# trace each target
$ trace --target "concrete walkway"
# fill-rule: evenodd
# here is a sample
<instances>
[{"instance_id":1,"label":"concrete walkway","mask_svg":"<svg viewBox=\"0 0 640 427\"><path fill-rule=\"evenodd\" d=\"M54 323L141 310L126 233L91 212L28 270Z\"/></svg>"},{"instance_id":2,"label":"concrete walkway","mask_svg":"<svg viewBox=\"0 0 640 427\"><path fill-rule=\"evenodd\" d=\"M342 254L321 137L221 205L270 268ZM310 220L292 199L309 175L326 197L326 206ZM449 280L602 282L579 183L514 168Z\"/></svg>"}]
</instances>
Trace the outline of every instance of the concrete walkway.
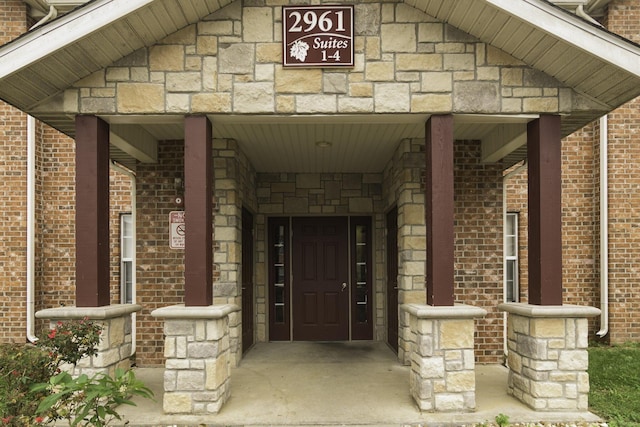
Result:
<instances>
[{"instance_id":1,"label":"concrete walkway","mask_svg":"<svg viewBox=\"0 0 640 427\"><path fill-rule=\"evenodd\" d=\"M491 421L500 413L508 415L511 422L557 422L598 421L597 417L589 412L571 413L540 413L532 410L506 394L507 369L497 365L478 365L476 371L477 411L473 413L456 413L446 414L420 413L409 394L409 367L400 365L395 355L383 342L324 343L287 343L260 343L248 352L239 367L232 370L231 381L231 398L217 416L190 416L164 415L162 411L163 369L138 368L136 373L156 394L156 402L137 399L138 407L123 407L120 411L132 426L175 426L179 425L208 426L327 425L373 426L434 425L466 425Z\"/></svg>"}]
</instances>

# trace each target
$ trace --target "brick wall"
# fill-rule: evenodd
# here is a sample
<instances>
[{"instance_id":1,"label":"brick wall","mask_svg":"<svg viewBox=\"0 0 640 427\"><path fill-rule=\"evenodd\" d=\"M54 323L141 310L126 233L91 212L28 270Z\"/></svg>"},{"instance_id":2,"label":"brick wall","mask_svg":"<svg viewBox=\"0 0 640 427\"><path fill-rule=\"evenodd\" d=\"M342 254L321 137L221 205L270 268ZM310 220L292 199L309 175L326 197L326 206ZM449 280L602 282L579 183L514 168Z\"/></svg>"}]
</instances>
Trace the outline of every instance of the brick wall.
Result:
<instances>
[{"instance_id":1,"label":"brick wall","mask_svg":"<svg viewBox=\"0 0 640 427\"><path fill-rule=\"evenodd\" d=\"M455 205L454 209L455 255L454 275L456 301L485 309L488 313L485 318L476 320L475 352L478 363L498 363L502 361L503 353L503 315L497 309L497 304L503 301L503 266L502 255L503 251L502 206L502 169L497 165L480 163L480 143L476 141L456 141L454 147L454 183Z\"/></svg>"},{"instance_id":2,"label":"brick wall","mask_svg":"<svg viewBox=\"0 0 640 427\"><path fill-rule=\"evenodd\" d=\"M640 270L640 167L637 162L640 157L640 97L609 114L609 255L610 311L610 341L618 343L629 340L640 341L640 313L637 309L640 293L638 282ZM607 25L609 29L640 44L640 0L613 0L609 6Z\"/></svg>"},{"instance_id":3,"label":"brick wall","mask_svg":"<svg viewBox=\"0 0 640 427\"><path fill-rule=\"evenodd\" d=\"M637 280L640 269L640 232L638 210L640 206L640 169L636 161L640 156L640 99L636 99L609 114L608 122L609 200L609 261L610 311L609 340L614 343L640 339L640 315L633 308L640 296ZM600 131L598 122L594 122L563 140L563 266L564 303L600 306L600 241L599 175L600 159ZM520 212L520 262L521 300L526 302L527 290L527 200L525 171L509 179L508 211ZM604 22L610 30L636 42L640 42L640 0L614 1L610 3ZM593 340L600 327L598 317L589 320L589 337Z\"/></svg>"},{"instance_id":4,"label":"brick wall","mask_svg":"<svg viewBox=\"0 0 640 427\"><path fill-rule=\"evenodd\" d=\"M26 284L26 185L23 180L26 173L26 165L27 151L26 146L27 132L26 115L0 100L0 192L3 201L0 213L0 244L3 254L0 258L0 310L2 314L2 328L0 328L0 341L24 341L26 300L25 282ZM26 30L26 5L20 1L2 1L0 5L0 44L6 43L17 37Z\"/></svg>"},{"instance_id":5,"label":"brick wall","mask_svg":"<svg viewBox=\"0 0 640 427\"><path fill-rule=\"evenodd\" d=\"M136 270L137 280L137 297L144 307L138 316L139 322L137 332L137 348L138 360L149 366L164 364L163 349L164 345L163 334L163 322L150 316L150 312L157 308L182 303L184 296L184 250L170 250L168 233L169 211L183 210L174 204L175 188L175 178L183 178L183 169L184 145L182 141L164 141L159 144L158 164L140 164L137 169L137 266Z\"/></svg>"}]
</instances>

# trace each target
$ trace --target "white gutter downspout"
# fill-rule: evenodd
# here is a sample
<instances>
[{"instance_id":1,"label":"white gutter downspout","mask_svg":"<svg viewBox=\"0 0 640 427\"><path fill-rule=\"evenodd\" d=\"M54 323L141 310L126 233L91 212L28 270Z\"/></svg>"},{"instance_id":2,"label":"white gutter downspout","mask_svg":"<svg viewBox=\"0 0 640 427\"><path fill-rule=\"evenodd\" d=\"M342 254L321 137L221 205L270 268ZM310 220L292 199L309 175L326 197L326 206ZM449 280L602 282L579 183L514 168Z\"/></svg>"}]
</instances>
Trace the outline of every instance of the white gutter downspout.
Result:
<instances>
[{"instance_id":1,"label":"white gutter downspout","mask_svg":"<svg viewBox=\"0 0 640 427\"><path fill-rule=\"evenodd\" d=\"M35 326L35 171L36 153L35 129L36 125L34 117L28 115L27 118L27 270L26 274L27 286L27 297L26 318L27 316L26 336L29 342L35 342L39 339L34 334Z\"/></svg>"},{"instance_id":2,"label":"white gutter downspout","mask_svg":"<svg viewBox=\"0 0 640 427\"><path fill-rule=\"evenodd\" d=\"M601 313L600 330L595 334L601 338L607 335L609 331L609 324L608 301L609 297L608 266L608 166L608 117L606 115L600 118L600 295Z\"/></svg>"},{"instance_id":3,"label":"white gutter downspout","mask_svg":"<svg viewBox=\"0 0 640 427\"><path fill-rule=\"evenodd\" d=\"M36 143L35 132L36 124L34 116L28 115L27 118L27 257L26 286L27 299L26 306L26 337L29 342L34 343L39 340L35 335L35 202L35 181ZM54 6L50 6L50 12L28 30L31 30L57 17L57 11Z\"/></svg>"},{"instance_id":4,"label":"white gutter downspout","mask_svg":"<svg viewBox=\"0 0 640 427\"><path fill-rule=\"evenodd\" d=\"M528 167L528 162L526 158L523 163L523 164L503 176L502 188L503 196L502 201L503 199L503 296L504 294L503 302L506 302L506 289L504 286L506 283L506 261L504 254L506 251L506 242L504 238L504 225L506 224L507 212L507 181L515 175ZM503 352L506 356L508 354L507 331L507 313L503 311Z\"/></svg>"},{"instance_id":5,"label":"white gutter downspout","mask_svg":"<svg viewBox=\"0 0 640 427\"><path fill-rule=\"evenodd\" d=\"M130 195L131 203L132 231L132 238L134 245L134 254L132 262L132 303L136 304L137 293L136 290L136 258L135 254L136 240L136 206L137 202L136 197L136 186L137 186L135 173L127 168L112 160L110 163L111 168L116 171L128 176L131 182L131 191ZM131 317L132 327L131 334L132 343L131 341L131 355L135 354L137 341L136 338L136 318L137 320L136 312L132 312Z\"/></svg>"},{"instance_id":6,"label":"white gutter downspout","mask_svg":"<svg viewBox=\"0 0 640 427\"><path fill-rule=\"evenodd\" d=\"M589 22L594 24L600 27L603 27L602 24L597 21L589 15L584 11L584 7L581 3L576 9L576 14Z\"/></svg>"},{"instance_id":7,"label":"white gutter downspout","mask_svg":"<svg viewBox=\"0 0 640 427\"><path fill-rule=\"evenodd\" d=\"M42 25L51 20L56 18L57 16L57 12L56 8L52 5L50 5L50 8L48 14L46 15L39 21L30 28L30 30L34 30L33 29Z\"/></svg>"}]
</instances>

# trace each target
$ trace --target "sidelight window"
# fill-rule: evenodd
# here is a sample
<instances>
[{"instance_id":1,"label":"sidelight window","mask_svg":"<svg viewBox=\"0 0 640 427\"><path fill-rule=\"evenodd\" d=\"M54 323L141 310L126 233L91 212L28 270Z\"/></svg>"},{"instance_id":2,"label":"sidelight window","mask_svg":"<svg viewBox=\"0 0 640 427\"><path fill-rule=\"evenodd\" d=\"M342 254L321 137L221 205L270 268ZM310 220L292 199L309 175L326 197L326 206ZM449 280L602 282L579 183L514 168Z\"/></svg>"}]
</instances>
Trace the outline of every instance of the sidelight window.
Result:
<instances>
[{"instance_id":1,"label":"sidelight window","mask_svg":"<svg viewBox=\"0 0 640 427\"><path fill-rule=\"evenodd\" d=\"M505 297L507 302L518 302L519 298L518 243L518 213L510 212L506 214L504 238L504 273Z\"/></svg>"},{"instance_id":2,"label":"sidelight window","mask_svg":"<svg viewBox=\"0 0 640 427\"><path fill-rule=\"evenodd\" d=\"M288 340L290 325L289 320L290 316L289 291L289 223L288 218L271 218L269 221L269 281L270 285L269 294L270 336L270 340Z\"/></svg>"},{"instance_id":3,"label":"sidelight window","mask_svg":"<svg viewBox=\"0 0 640 427\"><path fill-rule=\"evenodd\" d=\"M365 339L372 339L372 303L370 294L372 286L372 261L371 252L372 248L371 229L371 217L351 217L352 263L352 287L352 309L352 337L354 340Z\"/></svg>"},{"instance_id":4,"label":"sidelight window","mask_svg":"<svg viewBox=\"0 0 640 427\"><path fill-rule=\"evenodd\" d=\"M121 303L130 305L133 301L134 272L135 246L133 232L133 216L129 213L121 214L120 219L120 277L121 299Z\"/></svg>"}]
</instances>

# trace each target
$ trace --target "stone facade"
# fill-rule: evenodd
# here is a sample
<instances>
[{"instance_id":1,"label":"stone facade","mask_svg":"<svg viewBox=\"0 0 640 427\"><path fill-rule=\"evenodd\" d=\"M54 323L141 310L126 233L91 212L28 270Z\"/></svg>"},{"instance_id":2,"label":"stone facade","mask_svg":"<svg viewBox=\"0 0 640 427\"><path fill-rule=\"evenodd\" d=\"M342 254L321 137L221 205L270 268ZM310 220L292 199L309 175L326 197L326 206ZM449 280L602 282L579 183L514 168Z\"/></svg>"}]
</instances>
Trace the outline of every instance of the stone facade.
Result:
<instances>
[{"instance_id":1,"label":"stone facade","mask_svg":"<svg viewBox=\"0 0 640 427\"><path fill-rule=\"evenodd\" d=\"M229 315L238 311L237 306L229 305L201 307L168 306L153 311L152 316L164 319L164 331L165 337L164 354L166 358L164 377L163 409L166 414L217 414L230 396L230 379L232 360L229 332L230 328Z\"/></svg>"},{"instance_id":2,"label":"stone facade","mask_svg":"<svg viewBox=\"0 0 640 427\"><path fill-rule=\"evenodd\" d=\"M537 411L581 411L588 410L589 377L588 372L588 325L587 318L597 316L600 310L591 307L575 306L537 306L513 303L499 305L501 309L508 312L508 363L509 369L508 392Z\"/></svg>"},{"instance_id":3,"label":"stone facade","mask_svg":"<svg viewBox=\"0 0 640 427\"><path fill-rule=\"evenodd\" d=\"M62 104L67 114L177 114L200 113L267 114L449 113L453 111L489 114L562 113L578 108L580 96L551 77L532 69L519 61L488 45L403 3L360 3L355 5L355 67L347 71L335 70L284 70L282 66L281 31L281 4L242 6L242 2L232 2L198 23L184 28L148 48L142 49L79 81L55 100L56 107Z\"/></svg>"},{"instance_id":4,"label":"stone facade","mask_svg":"<svg viewBox=\"0 0 640 427\"><path fill-rule=\"evenodd\" d=\"M572 90L498 50L420 12L403 3L361 3L356 5L356 64L352 70L286 70L282 68L280 4L232 2L215 13L79 81L41 110L62 105L67 114L163 114L179 116L192 113L225 114L341 114L404 113L432 114L457 112L491 114L563 113L587 104ZM214 295L215 304L240 304L242 297L240 263L241 209L246 206L255 216L256 256L255 274L256 340L268 341L265 225L269 216L372 214L375 230L375 339L385 339L385 280L384 213L396 203L399 211L400 303L424 303L424 235L423 140L403 140L383 171L371 174L257 174L236 140L214 140L216 214L215 218ZM495 306L502 298L502 172L498 165L481 165L477 141L456 141L456 205L456 300L487 309L487 317L477 324L475 351L478 362L501 362L503 318ZM168 249L167 214L180 208L172 200L178 194L174 180L182 176L183 141L160 141L158 164L137 164L138 255L137 264L138 299L144 306L137 325L137 355L140 366L163 365L163 325L149 313L156 308L183 302L183 252ZM37 309L74 304L74 140L38 123L37 132ZM637 315L630 307L637 296L633 272L637 269L635 213L636 191L637 111L637 101L611 114L611 160L612 258L611 341L639 339ZM590 126L563 141L566 261L564 285L567 302L599 305L597 254L596 174L597 126ZM26 116L2 103L0 185L6 197L0 228L5 254L0 260L5 321L0 337L3 341L24 340L24 311L26 192ZM112 302L119 302L118 213L130 211L130 185L127 177L112 173ZM607 22L611 29L637 41L638 1L613 0ZM12 40L28 29L24 2L10 1L0 4L0 43ZM232 362L240 359L240 318L234 313L230 317L229 344ZM406 321L401 336L399 358L410 363L410 333ZM521 240L521 266L523 302L526 289L526 243ZM510 196L510 209L521 211L521 227L526 227L525 203ZM523 195L519 177L513 179L514 192Z\"/></svg>"},{"instance_id":5,"label":"stone facade","mask_svg":"<svg viewBox=\"0 0 640 427\"><path fill-rule=\"evenodd\" d=\"M409 331L407 339L410 343L410 359L411 363L410 382L410 392L421 411L451 412L456 411L474 411L476 406L475 393L474 318L483 317L487 311L475 307L460 305L452 307L437 307L415 304L410 304L402 306L401 323L402 328Z\"/></svg>"}]
</instances>

